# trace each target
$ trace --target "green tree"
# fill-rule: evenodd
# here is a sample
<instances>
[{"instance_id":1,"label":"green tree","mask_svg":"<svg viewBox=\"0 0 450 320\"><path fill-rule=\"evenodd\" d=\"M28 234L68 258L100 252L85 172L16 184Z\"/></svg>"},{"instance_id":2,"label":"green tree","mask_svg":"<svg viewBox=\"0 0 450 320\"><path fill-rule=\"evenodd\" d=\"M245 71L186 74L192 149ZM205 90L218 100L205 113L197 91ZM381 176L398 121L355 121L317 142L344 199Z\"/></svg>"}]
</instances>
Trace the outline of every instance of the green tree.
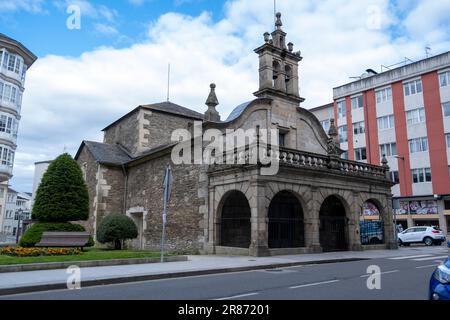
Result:
<instances>
[{"instance_id":1,"label":"green tree","mask_svg":"<svg viewBox=\"0 0 450 320\"><path fill-rule=\"evenodd\" d=\"M103 218L102 222L99 226L97 233L97 240L101 243L114 243L115 249L120 251L122 248L122 240L133 239L138 236L138 231L136 226L132 219L122 214L112 214Z\"/></svg>"},{"instance_id":2,"label":"green tree","mask_svg":"<svg viewBox=\"0 0 450 320\"><path fill-rule=\"evenodd\" d=\"M37 219L41 222L65 222L72 221L87 220L89 216L89 197L87 187L83 177L82 172L78 164L69 154L65 153L58 157L51 163L43 177L37 191L32 213L33 219Z\"/></svg>"}]
</instances>

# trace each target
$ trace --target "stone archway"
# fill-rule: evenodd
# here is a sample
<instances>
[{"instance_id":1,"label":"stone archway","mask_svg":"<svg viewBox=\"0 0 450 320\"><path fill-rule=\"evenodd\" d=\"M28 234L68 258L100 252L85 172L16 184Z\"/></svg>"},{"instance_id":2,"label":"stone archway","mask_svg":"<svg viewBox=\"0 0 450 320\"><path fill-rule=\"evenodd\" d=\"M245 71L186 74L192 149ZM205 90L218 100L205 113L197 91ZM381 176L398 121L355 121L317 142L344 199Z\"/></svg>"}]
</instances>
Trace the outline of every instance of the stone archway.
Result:
<instances>
[{"instance_id":1,"label":"stone archway","mask_svg":"<svg viewBox=\"0 0 450 320\"><path fill-rule=\"evenodd\" d=\"M320 225L319 232L320 244L324 252L343 251L348 250L348 236L347 238L348 221L346 211L344 204L339 197L333 195L326 198L322 204L319 213Z\"/></svg>"},{"instance_id":2,"label":"stone archway","mask_svg":"<svg viewBox=\"0 0 450 320\"><path fill-rule=\"evenodd\" d=\"M250 247L251 239L251 210L245 194L240 191L234 190L229 192L224 196L220 218L220 245L225 247L248 248Z\"/></svg>"},{"instance_id":3,"label":"stone archway","mask_svg":"<svg viewBox=\"0 0 450 320\"><path fill-rule=\"evenodd\" d=\"M270 203L268 213L268 244L269 248L297 248L305 246L304 225L304 218L302 205L295 195L291 192L287 191L281 191L274 196Z\"/></svg>"},{"instance_id":4,"label":"stone archway","mask_svg":"<svg viewBox=\"0 0 450 320\"><path fill-rule=\"evenodd\" d=\"M374 199L369 199L363 203L361 215L359 224L360 230L361 244L364 245L382 244L385 243L384 225L382 207L378 201Z\"/></svg>"}]
</instances>

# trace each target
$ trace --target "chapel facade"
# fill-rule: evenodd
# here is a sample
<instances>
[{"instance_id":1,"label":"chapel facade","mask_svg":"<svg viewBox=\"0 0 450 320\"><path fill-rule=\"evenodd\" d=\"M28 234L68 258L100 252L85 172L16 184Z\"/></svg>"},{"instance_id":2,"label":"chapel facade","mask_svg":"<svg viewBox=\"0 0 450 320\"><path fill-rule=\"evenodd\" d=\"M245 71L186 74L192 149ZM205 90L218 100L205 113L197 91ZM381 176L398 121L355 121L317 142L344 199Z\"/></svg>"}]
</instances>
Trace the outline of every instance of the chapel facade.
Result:
<instances>
[{"instance_id":1,"label":"chapel facade","mask_svg":"<svg viewBox=\"0 0 450 320\"><path fill-rule=\"evenodd\" d=\"M166 249L173 252L215 254L238 254L258 256L353 250L362 250L366 248L396 248L392 209L391 181L386 160L381 167L342 159L335 125L326 133L315 116L299 105L304 101L299 92L299 64L302 60L300 52L294 52L294 44L286 42L286 34L282 29L281 15L277 14L276 29L271 34L264 33L264 43L254 51L259 56L259 87L254 100L239 105L226 120L221 120L216 108L219 103L212 84L206 103L208 109L202 114L170 102L139 106L105 128L103 142L83 141L75 157L84 172L90 195L90 217L86 227L95 235L98 226L104 216L113 213L122 213L131 217L138 225L139 237L130 243L134 248L159 249L162 228L163 194L162 187L166 165L172 168L173 182L167 215L166 238ZM208 148L202 140L203 134L210 130L223 133L240 130L256 131L256 141L226 154L210 153L208 158L243 161L174 164L172 155L200 142L202 152ZM379 226L366 242L367 228L361 223L364 211L368 204L379 212ZM279 167L276 174L263 174L268 163L246 161L262 149L264 154ZM172 132L183 129L192 134L184 141L172 141ZM275 137L262 141L258 133L265 130L278 133Z\"/></svg>"}]
</instances>

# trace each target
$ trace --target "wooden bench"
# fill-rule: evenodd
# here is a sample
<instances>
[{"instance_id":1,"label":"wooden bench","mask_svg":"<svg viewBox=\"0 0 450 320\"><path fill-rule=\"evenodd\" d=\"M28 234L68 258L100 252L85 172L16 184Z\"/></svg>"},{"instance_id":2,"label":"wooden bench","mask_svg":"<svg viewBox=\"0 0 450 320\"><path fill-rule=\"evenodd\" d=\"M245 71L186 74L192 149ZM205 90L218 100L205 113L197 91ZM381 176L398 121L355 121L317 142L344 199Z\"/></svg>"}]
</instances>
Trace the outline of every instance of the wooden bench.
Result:
<instances>
[{"instance_id":1,"label":"wooden bench","mask_svg":"<svg viewBox=\"0 0 450 320\"><path fill-rule=\"evenodd\" d=\"M42 236L41 241L34 246L39 247L78 247L82 249L86 246L89 240L90 235L86 232L44 232Z\"/></svg>"}]
</instances>

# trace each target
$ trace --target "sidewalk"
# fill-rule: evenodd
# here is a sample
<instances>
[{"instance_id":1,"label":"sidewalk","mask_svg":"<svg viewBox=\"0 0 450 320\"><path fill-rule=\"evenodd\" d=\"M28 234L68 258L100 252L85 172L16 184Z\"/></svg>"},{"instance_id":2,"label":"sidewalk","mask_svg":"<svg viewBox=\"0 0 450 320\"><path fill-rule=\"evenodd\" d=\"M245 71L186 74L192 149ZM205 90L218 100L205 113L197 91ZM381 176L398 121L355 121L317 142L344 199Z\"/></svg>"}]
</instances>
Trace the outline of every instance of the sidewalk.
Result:
<instances>
[{"instance_id":1,"label":"sidewalk","mask_svg":"<svg viewBox=\"0 0 450 320\"><path fill-rule=\"evenodd\" d=\"M355 252L340 252L269 257L225 256L189 256L189 261L163 263L81 268L82 287L97 285L169 278L231 272L245 271L259 269L266 269L299 265L340 262L356 260L385 258L423 254L439 251L448 252L444 246L431 248L419 247L402 248L398 250L382 250ZM65 289L68 276L65 269L8 273L0 273L0 295L58 289Z\"/></svg>"}]
</instances>

